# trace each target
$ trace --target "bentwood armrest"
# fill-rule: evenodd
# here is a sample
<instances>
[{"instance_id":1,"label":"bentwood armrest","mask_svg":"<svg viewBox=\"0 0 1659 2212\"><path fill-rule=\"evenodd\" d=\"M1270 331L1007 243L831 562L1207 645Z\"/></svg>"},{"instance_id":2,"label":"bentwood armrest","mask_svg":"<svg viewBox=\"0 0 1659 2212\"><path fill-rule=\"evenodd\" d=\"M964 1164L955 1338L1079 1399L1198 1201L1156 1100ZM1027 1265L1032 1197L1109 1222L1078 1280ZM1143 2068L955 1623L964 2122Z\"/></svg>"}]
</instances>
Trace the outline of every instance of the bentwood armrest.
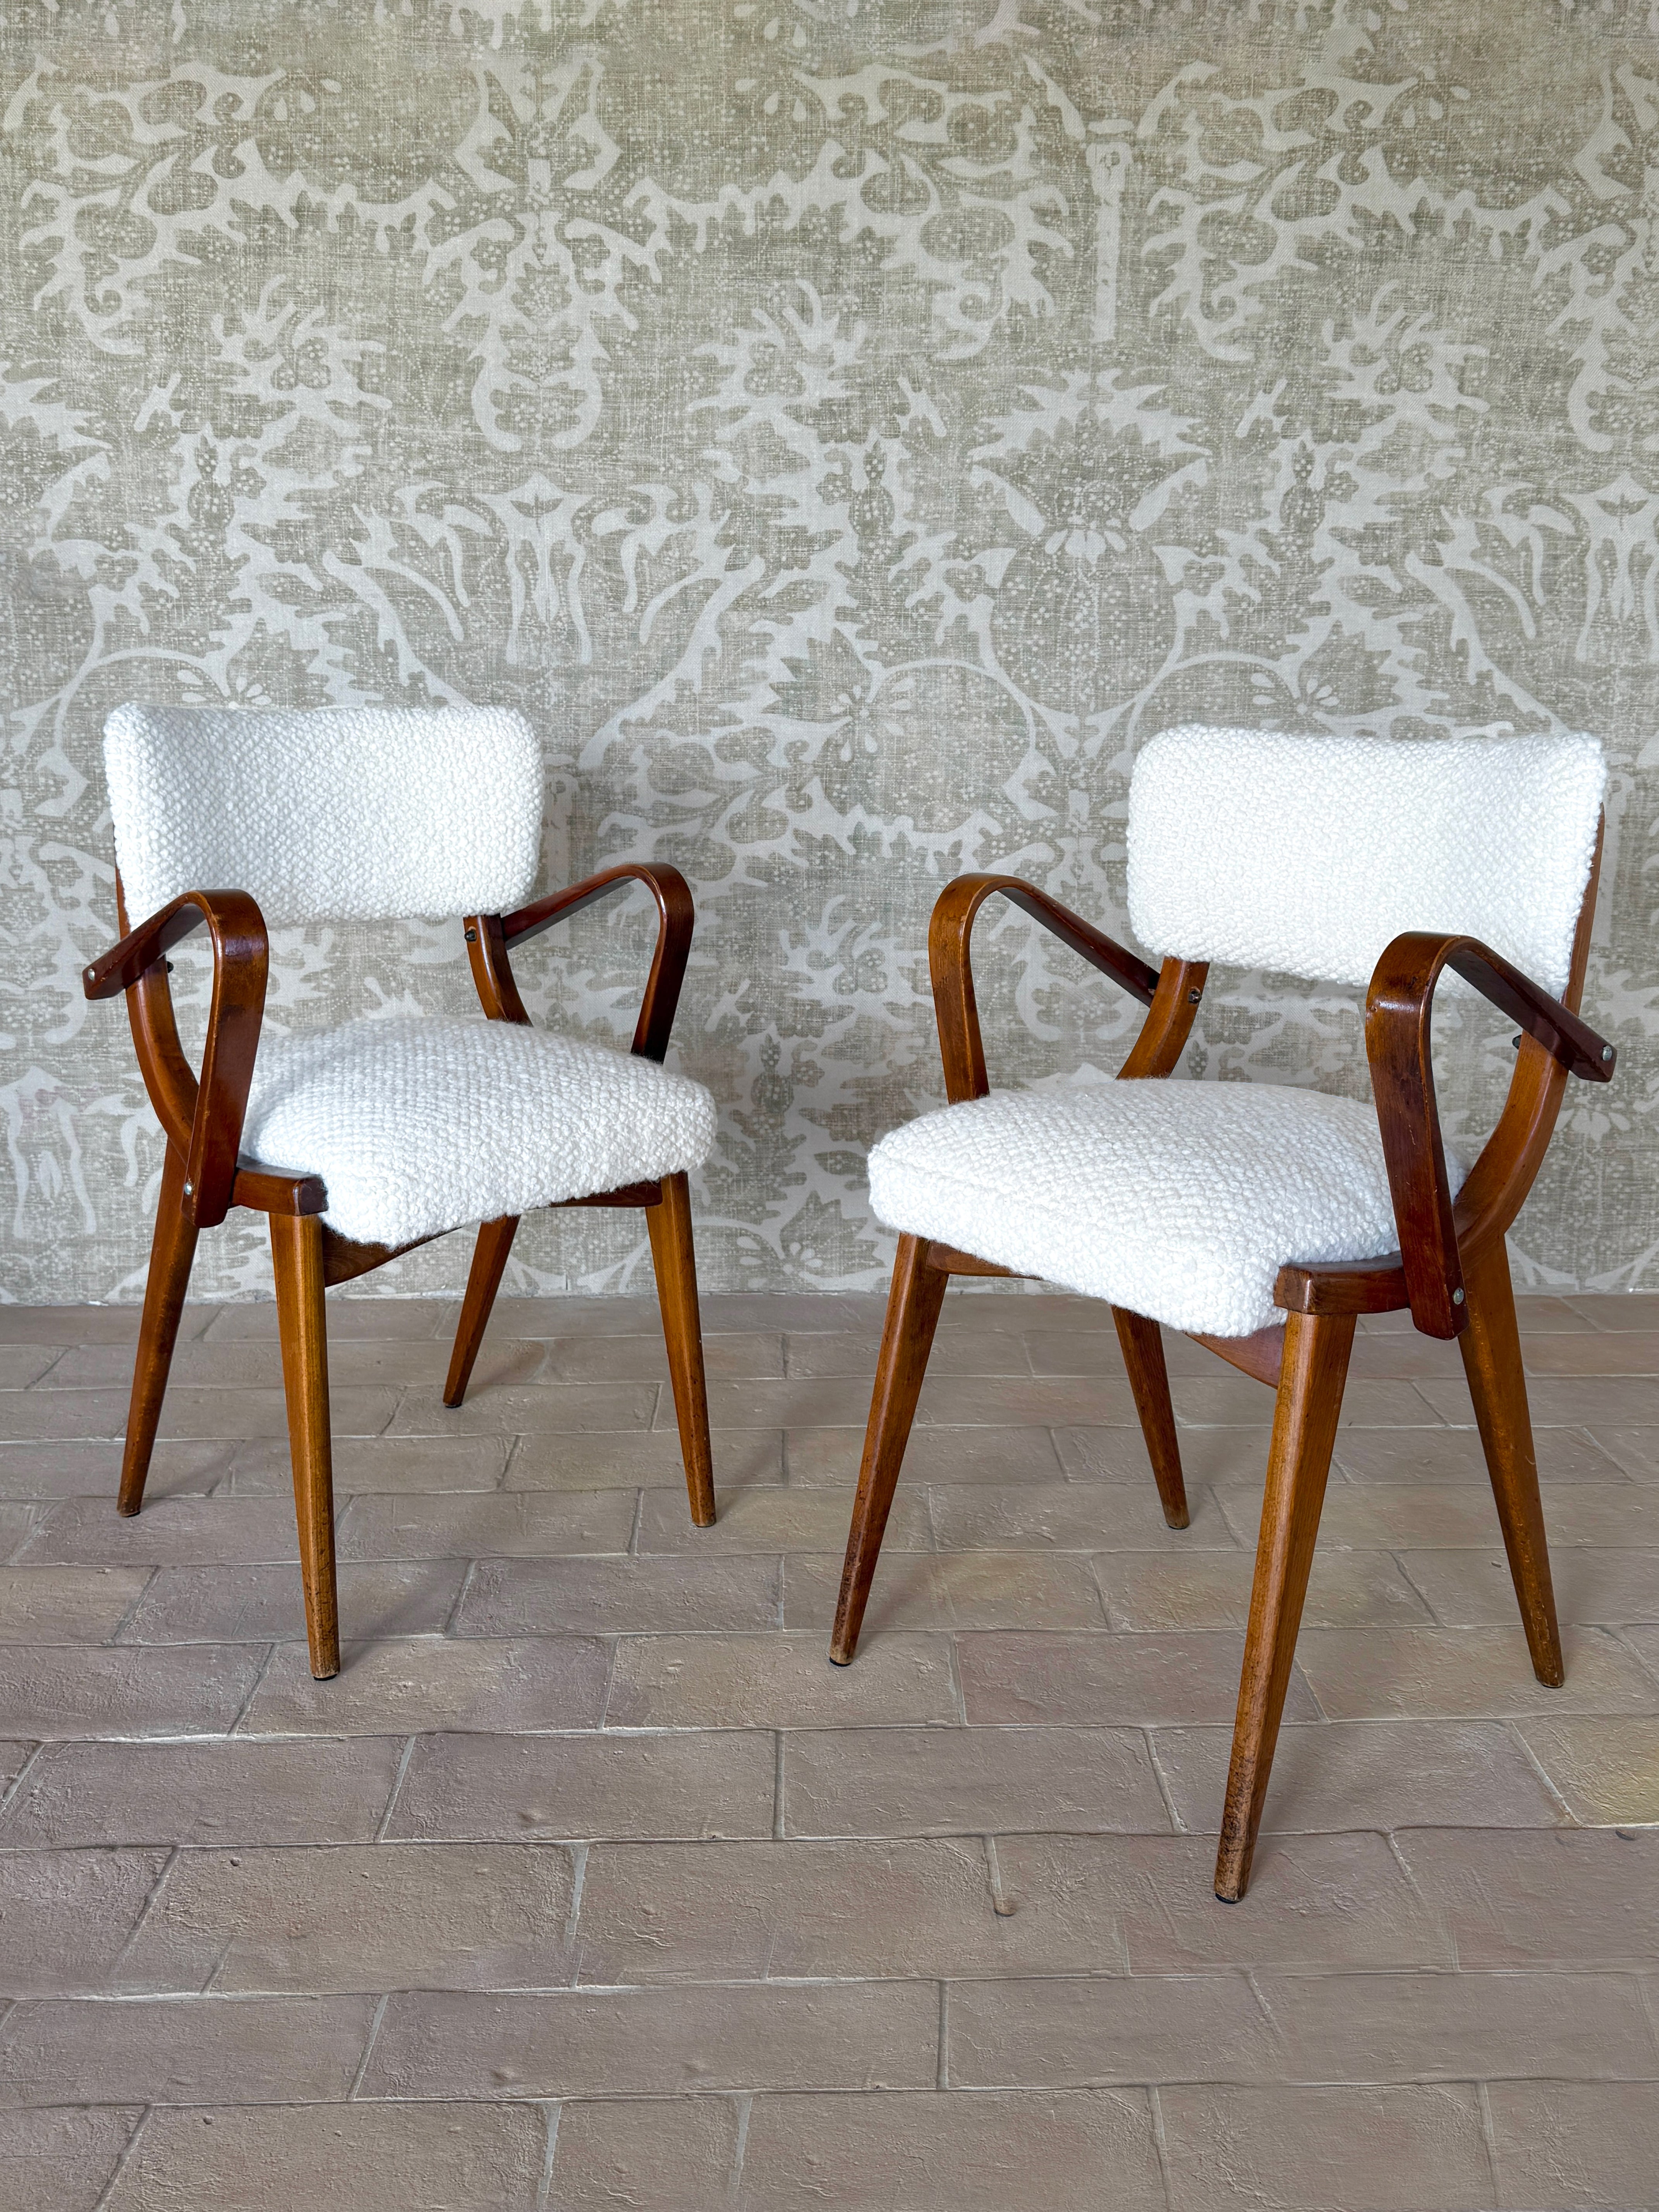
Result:
<instances>
[{"instance_id":1,"label":"bentwood armrest","mask_svg":"<svg viewBox=\"0 0 1659 2212\"><path fill-rule=\"evenodd\" d=\"M1419 1331L1448 1340L1462 1333L1468 1317L1431 1061L1433 994L1441 974L1449 965L1572 1074L1597 1083L1610 1080L1616 1065L1615 1049L1565 1006L1493 951L1470 937L1436 933L1406 933L1391 941L1375 969L1366 1001L1366 1044L1412 1315Z\"/></svg>"},{"instance_id":2,"label":"bentwood armrest","mask_svg":"<svg viewBox=\"0 0 1659 2212\"><path fill-rule=\"evenodd\" d=\"M988 898L1000 893L1152 1011L1122 1072L1133 1075L1165 1074L1178 1057L1202 993L1206 968L1198 963L1166 962L1163 970L1155 969L1048 894L1013 875L973 873L957 878L946 886L935 903L929 927L929 959L948 1099L954 1104L987 1096L988 1086L971 967L970 940L975 918Z\"/></svg>"},{"instance_id":3,"label":"bentwood armrest","mask_svg":"<svg viewBox=\"0 0 1659 2212\"><path fill-rule=\"evenodd\" d=\"M165 952L205 921L214 957L212 992L199 1079L191 1076L180 1054L144 1069L153 1103L170 1137L187 1155L183 1200L196 1229L215 1226L223 1219L232 1201L241 1131L258 1042L268 972L269 941L261 910L250 895L235 890L191 890L172 901L84 970L82 985L88 1000L112 998L138 987L142 994Z\"/></svg>"},{"instance_id":4,"label":"bentwood armrest","mask_svg":"<svg viewBox=\"0 0 1659 2212\"><path fill-rule=\"evenodd\" d=\"M691 893L680 871L666 864L628 861L549 896L509 915L469 915L465 933L474 977L484 1010L493 1018L527 1024L529 1018L512 975L508 950L633 882L643 882L652 893L659 915L658 938L630 1049L634 1054L660 1062L665 1055L691 945L695 918Z\"/></svg>"}]
</instances>

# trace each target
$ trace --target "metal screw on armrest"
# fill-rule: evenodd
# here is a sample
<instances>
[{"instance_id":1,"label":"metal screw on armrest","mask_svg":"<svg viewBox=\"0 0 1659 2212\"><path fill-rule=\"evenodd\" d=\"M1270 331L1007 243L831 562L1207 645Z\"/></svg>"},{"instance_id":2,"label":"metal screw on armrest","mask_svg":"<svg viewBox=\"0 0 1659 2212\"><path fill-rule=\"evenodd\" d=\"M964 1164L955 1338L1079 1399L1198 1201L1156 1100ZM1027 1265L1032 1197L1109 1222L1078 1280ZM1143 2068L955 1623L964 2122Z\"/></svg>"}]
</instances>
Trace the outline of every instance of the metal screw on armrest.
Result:
<instances>
[{"instance_id":1,"label":"metal screw on armrest","mask_svg":"<svg viewBox=\"0 0 1659 2212\"><path fill-rule=\"evenodd\" d=\"M183 1195L187 1198L193 1196L193 1185L188 1181L183 1184Z\"/></svg>"},{"instance_id":2,"label":"metal screw on armrest","mask_svg":"<svg viewBox=\"0 0 1659 2212\"><path fill-rule=\"evenodd\" d=\"M1462 1305L1465 1301L1465 1291L1461 1286L1453 1291L1452 1296L1452 1303L1455 1305Z\"/></svg>"},{"instance_id":3,"label":"metal screw on armrest","mask_svg":"<svg viewBox=\"0 0 1659 2212\"><path fill-rule=\"evenodd\" d=\"M1614 1048L1610 1045L1607 1045L1602 1048L1601 1058L1604 1062L1611 1060L1614 1056Z\"/></svg>"}]
</instances>

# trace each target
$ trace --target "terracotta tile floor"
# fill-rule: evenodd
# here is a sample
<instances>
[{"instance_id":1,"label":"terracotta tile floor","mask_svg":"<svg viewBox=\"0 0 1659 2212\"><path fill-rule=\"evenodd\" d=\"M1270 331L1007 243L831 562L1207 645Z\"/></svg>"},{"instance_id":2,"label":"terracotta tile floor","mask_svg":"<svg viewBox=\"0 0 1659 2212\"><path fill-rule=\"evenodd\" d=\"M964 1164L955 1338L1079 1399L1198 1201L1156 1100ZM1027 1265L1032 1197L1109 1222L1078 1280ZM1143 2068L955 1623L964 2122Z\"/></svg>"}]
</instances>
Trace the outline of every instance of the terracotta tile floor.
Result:
<instances>
[{"instance_id":1,"label":"terracotta tile floor","mask_svg":"<svg viewBox=\"0 0 1659 2212\"><path fill-rule=\"evenodd\" d=\"M1391 1322L1363 1327L1252 1893L1236 1910L1209 1888L1267 1442L1269 1396L1183 1341L1170 1344L1194 1510L1184 1534L1162 1525L1106 1310L1055 1297L952 1297L855 1667L832 1672L824 1654L880 1319L878 1299L711 1297L705 1309L722 1517L708 1533L689 1526L654 1308L640 1301L503 1301L464 1412L438 1403L449 1307L359 1300L333 1309L344 1673L319 1686L306 1670L272 1310L191 1308L145 1512L123 1523L112 1506L134 1316L121 1310L0 1310L0 2200L9 2212L577 2208L633 2212L1273 2208L1656 2207L1659 2193L1659 1298L1529 1299L1522 1309L1569 1671L1559 1692L1532 1680L1455 1354Z\"/></svg>"}]
</instances>

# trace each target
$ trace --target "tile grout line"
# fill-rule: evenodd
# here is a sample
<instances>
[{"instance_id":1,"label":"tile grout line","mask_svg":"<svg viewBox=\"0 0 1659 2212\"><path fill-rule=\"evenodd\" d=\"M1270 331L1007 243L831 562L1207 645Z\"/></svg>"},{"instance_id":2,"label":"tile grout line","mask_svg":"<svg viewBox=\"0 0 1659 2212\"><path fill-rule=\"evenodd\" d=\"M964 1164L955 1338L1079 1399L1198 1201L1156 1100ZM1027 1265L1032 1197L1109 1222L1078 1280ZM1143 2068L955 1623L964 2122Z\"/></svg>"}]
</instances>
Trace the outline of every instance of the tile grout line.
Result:
<instances>
[{"instance_id":1,"label":"tile grout line","mask_svg":"<svg viewBox=\"0 0 1659 2212\"><path fill-rule=\"evenodd\" d=\"M1382 1555L1389 1559L1401 1579L1418 1598L1428 1614L1430 1623L1443 1630L1455 1627L1455 1624L1449 1624L1443 1620L1428 1595L1413 1579L1405 1562L1405 1555L1401 1550L1383 1550L1378 1547ZM1419 1547L1437 1553L1443 1548L1462 1549L1462 1547Z\"/></svg>"},{"instance_id":2,"label":"tile grout line","mask_svg":"<svg viewBox=\"0 0 1659 2212\"><path fill-rule=\"evenodd\" d=\"M510 1487L508 1480L515 1460L519 1457L525 1440L521 1435L514 1434L506 1439L507 1447L501 1475L494 1487L496 1493L505 1492Z\"/></svg>"},{"instance_id":3,"label":"tile grout line","mask_svg":"<svg viewBox=\"0 0 1659 2212\"><path fill-rule=\"evenodd\" d=\"M1158 2085L1148 2084L1146 2090L1152 2124L1153 2142L1166 2205L1173 2205L1175 2201L1170 2182L1169 2146Z\"/></svg>"},{"instance_id":4,"label":"tile grout line","mask_svg":"<svg viewBox=\"0 0 1659 2212\"><path fill-rule=\"evenodd\" d=\"M1382 1832L1386 1847L1402 1875L1413 1896L1422 1908L1431 1924L1442 1931L1449 1956L1449 1967L1435 1969L1461 1973L1464 1971L1455 1933L1449 1923L1437 1908L1433 1899L1425 1893L1401 1844L1395 1829L1389 1826Z\"/></svg>"},{"instance_id":5,"label":"tile grout line","mask_svg":"<svg viewBox=\"0 0 1659 2212\"><path fill-rule=\"evenodd\" d=\"M779 1729L775 1730L774 1795L772 1835L775 1841L784 1838L784 1730Z\"/></svg>"},{"instance_id":6,"label":"tile grout line","mask_svg":"<svg viewBox=\"0 0 1659 2212\"><path fill-rule=\"evenodd\" d=\"M950 1687L954 1699L957 1725L967 1727L969 1723L966 1710L966 1699L959 1660L959 1638L962 1632L954 1627L945 1632L945 1651Z\"/></svg>"},{"instance_id":7,"label":"tile grout line","mask_svg":"<svg viewBox=\"0 0 1659 2212\"><path fill-rule=\"evenodd\" d=\"M1016 1902L1006 1895L1004 1888L995 1834L988 1832L982 1838L988 1888L994 1912L999 1918L1012 1917L1017 1911Z\"/></svg>"},{"instance_id":8,"label":"tile grout line","mask_svg":"<svg viewBox=\"0 0 1659 2212\"><path fill-rule=\"evenodd\" d=\"M1550 1797L1560 1809L1568 1825L1577 1829L1586 1825L1579 1820L1560 1790L1556 1785L1527 1739L1522 1720L1511 1716L1501 1723L1501 1726L1518 1745L1523 1757L1537 1774Z\"/></svg>"},{"instance_id":9,"label":"tile grout line","mask_svg":"<svg viewBox=\"0 0 1659 2212\"><path fill-rule=\"evenodd\" d=\"M1608 1624L1606 1632L1619 1648L1626 1653L1650 1680L1659 1680L1659 1661L1650 1664L1639 1650L1628 1642L1626 1624Z\"/></svg>"},{"instance_id":10,"label":"tile grout line","mask_svg":"<svg viewBox=\"0 0 1659 2212\"><path fill-rule=\"evenodd\" d=\"M1491 2109L1487 2081L1479 2078L1474 2083L1483 2142L1487 2159L1492 2190L1492 2203L1497 2205L1502 2202L1495 2121Z\"/></svg>"},{"instance_id":11,"label":"tile grout line","mask_svg":"<svg viewBox=\"0 0 1659 2212\"><path fill-rule=\"evenodd\" d=\"M349 2103L358 2101L361 2089L390 1999L390 1992L381 1992L374 2007L363 2050L345 2100Z\"/></svg>"},{"instance_id":12,"label":"tile grout line","mask_svg":"<svg viewBox=\"0 0 1659 2212\"><path fill-rule=\"evenodd\" d=\"M267 1644L264 1658L236 1715L223 1733L227 1740L236 1735L247 1715L253 1701L275 1662L276 1657L283 1646L274 1641Z\"/></svg>"},{"instance_id":13,"label":"tile grout line","mask_svg":"<svg viewBox=\"0 0 1659 2212\"><path fill-rule=\"evenodd\" d=\"M567 1916L564 1942L568 1956L567 1963L568 1979L563 1986L576 1988L575 1972L577 1966L577 1934L584 1891L588 1857L592 1846L587 1840L572 1842L567 1847L571 1856L573 1877L571 1899Z\"/></svg>"},{"instance_id":14,"label":"tile grout line","mask_svg":"<svg viewBox=\"0 0 1659 2212\"><path fill-rule=\"evenodd\" d=\"M50 1742L59 1739L41 1739L32 1743L27 1755L9 1784L0 1791L0 1819L3 1816L20 1795L26 1779L41 1759Z\"/></svg>"},{"instance_id":15,"label":"tile grout line","mask_svg":"<svg viewBox=\"0 0 1659 2212\"><path fill-rule=\"evenodd\" d=\"M754 2098L752 2093L738 2098L738 2127L732 2167L727 2184L726 2197L728 2207L736 2208L739 2203L744 2160Z\"/></svg>"},{"instance_id":16,"label":"tile grout line","mask_svg":"<svg viewBox=\"0 0 1659 2212\"><path fill-rule=\"evenodd\" d=\"M603 1692L599 1702L599 1717L594 1731L601 1736L609 1729L609 1703L615 1688L618 1658L623 1638L620 1633L596 1639L606 1644L606 1658Z\"/></svg>"},{"instance_id":17,"label":"tile grout line","mask_svg":"<svg viewBox=\"0 0 1659 2212\"><path fill-rule=\"evenodd\" d=\"M418 1738L412 1733L405 1742L386 1806L373 1839L377 1844L386 1840L408 1768Z\"/></svg>"},{"instance_id":18,"label":"tile grout line","mask_svg":"<svg viewBox=\"0 0 1659 2212\"><path fill-rule=\"evenodd\" d=\"M149 2122L154 2108L147 2102L142 2109L137 2121L121 2151L106 2184L93 2209L93 2212L103 2212Z\"/></svg>"},{"instance_id":19,"label":"tile grout line","mask_svg":"<svg viewBox=\"0 0 1659 2212\"><path fill-rule=\"evenodd\" d=\"M71 1500L54 1500L50 1502L46 1511L26 1523L23 1534L18 1543L5 1553L5 1564L19 1565L27 1564L26 1556L31 1546L51 1528L52 1522ZM43 1501L27 1501L31 1507Z\"/></svg>"},{"instance_id":20,"label":"tile grout line","mask_svg":"<svg viewBox=\"0 0 1659 2212\"><path fill-rule=\"evenodd\" d=\"M562 2101L550 2101L544 2106L546 2136L543 2165L537 2199L537 2212L548 2212L562 2107Z\"/></svg>"},{"instance_id":21,"label":"tile grout line","mask_svg":"<svg viewBox=\"0 0 1659 2212\"><path fill-rule=\"evenodd\" d=\"M1113 1616L1112 1605L1102 1577L1101 1567L1103 1559L1110 1555L1099 1551L1091 1551L1085 1554L1089 1577L1101 1610L1102 1627L1106 1633L1121 1633Z\"/></svg>"},{"instance_id":22,"label":"tile grout line","mask_svg":"<svg viewBox=\"0 0 1659 2212\"><path fill-rule=\"evenodd\" d=\"M170 1846L137 1917L107 1971L106 1980L112 1981L118 1972L124 1961L155 1911L184 1846L174 1844ZM204 1994L219 1962L216 1957L208 1977L196 1994Z\"/></svg>"},{"instance_id":23,"label":"tile grout line","mask_svg":"<svg viewBox=\"0 0 1659 2212\"><path fill-rule=\"evenodd\" d=\"M1178 1813L1172 1790L1158 1756L1154 1727L1146 1723L1139 1731L1145 1740L1150 1764L1174 1833L1181 1835L1189 1833Z\"/></svg>"},{"instance_id":24,"label":"tile grout line","mask_svg":"<svg viewBox=\"0 0 1659 2212\"><path fill-rule=\"evenodd\" d=\"M475 1558L467 1560L458 1589L438 1632L441 1638L451 1638L462 1606L481 1563Z\"/></svg>"},{"instance_id":25,"label":"tile grout line","mask_svg":"<svg viewBox=\"0 0 1659 2212\"><path fill-rule=\"evenodd\" d=\"M118 1645L123 1632L130 1624L162 1571L160 1564L153 1564L145 1580L103 1645L88 1648L114 1648Z\"/></svg>"}]
</instances>

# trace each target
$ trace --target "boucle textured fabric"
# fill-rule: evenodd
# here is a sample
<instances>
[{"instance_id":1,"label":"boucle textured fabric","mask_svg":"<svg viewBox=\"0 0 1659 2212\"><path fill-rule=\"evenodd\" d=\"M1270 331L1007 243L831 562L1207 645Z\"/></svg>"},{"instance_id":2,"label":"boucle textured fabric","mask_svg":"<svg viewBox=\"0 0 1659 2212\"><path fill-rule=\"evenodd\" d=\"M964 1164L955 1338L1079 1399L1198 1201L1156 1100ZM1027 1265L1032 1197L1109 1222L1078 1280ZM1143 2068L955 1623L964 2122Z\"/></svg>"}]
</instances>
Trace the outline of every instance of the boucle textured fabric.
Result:
<instances>
[{"instance_id":1,"label":"boucle textured fabric","mask_svg":"<svg viewBox=\"0 0 1659 2212\"><path fill-rule=\"evenodd\" d=\"M1137 1079L1061 1091L1004 1091L929 1114L893 1132L870 1155L870 1187L876 1213L892 1228L945 1241L958 1249L1183 1329L1224 1336L1247 1335L1277 1321L1271 1292L1285 1262L1352 1260L1395 1249L1398 1240L1375 1111L1369 1103L1285 1086ZM1449 1150L1446 1164L1455 1192L1465 1172Z\"/></svg>"},{"instance_id":2,"label":"boucle textured fabric","mask_svg":"<svg viewBox=\"0 0 1659 2212\"><path fill-rule=\"evenodd\" d=\"M1409 930L1457 931L1480 939L1558 996L1567 981L1571 941L1591 860L1607 773L1601 745L1589 735L1402 741L1357 737L1300 736L1193 726L1164 731L1141 748L1130 782L1127 893L1133 928L1152 951L1364 986L1391 939Z\"/></svg>"},{"instance_id":3,"label":"boucle textured fabric","mask_svg":"<svg viewBox=\"0 0 1659 2212\"><path fill-rule=\"evenodd\" d=\"M187 889L236 889L252 895L270 927L319 918L370 920L505 910L523 902L534 880L539 854L544 781L538 741L520 713L490 707L429 711L356 708L296 713L137 705L116 708L106 723L104 747L117 853L129 915L135 925Z\"/></svg>"},{"instance_id":4,"label":"boucle textured fabric","mask_svg":"<svg viewBox=\"0 0 1659 2212\"><path fill-rule=\"evenodd\" d=\"M701 1166L714 1146L714 1103L702 1085L634 1055L514 1024L390 1018L362 1020L327 1032L288 1039L267 1032L262 1039L243 1133L242 1158L269 1167L321 1175L328 1188L327 1224L353 1240L394 1243Z\"/></svg>"}]
</instances>

